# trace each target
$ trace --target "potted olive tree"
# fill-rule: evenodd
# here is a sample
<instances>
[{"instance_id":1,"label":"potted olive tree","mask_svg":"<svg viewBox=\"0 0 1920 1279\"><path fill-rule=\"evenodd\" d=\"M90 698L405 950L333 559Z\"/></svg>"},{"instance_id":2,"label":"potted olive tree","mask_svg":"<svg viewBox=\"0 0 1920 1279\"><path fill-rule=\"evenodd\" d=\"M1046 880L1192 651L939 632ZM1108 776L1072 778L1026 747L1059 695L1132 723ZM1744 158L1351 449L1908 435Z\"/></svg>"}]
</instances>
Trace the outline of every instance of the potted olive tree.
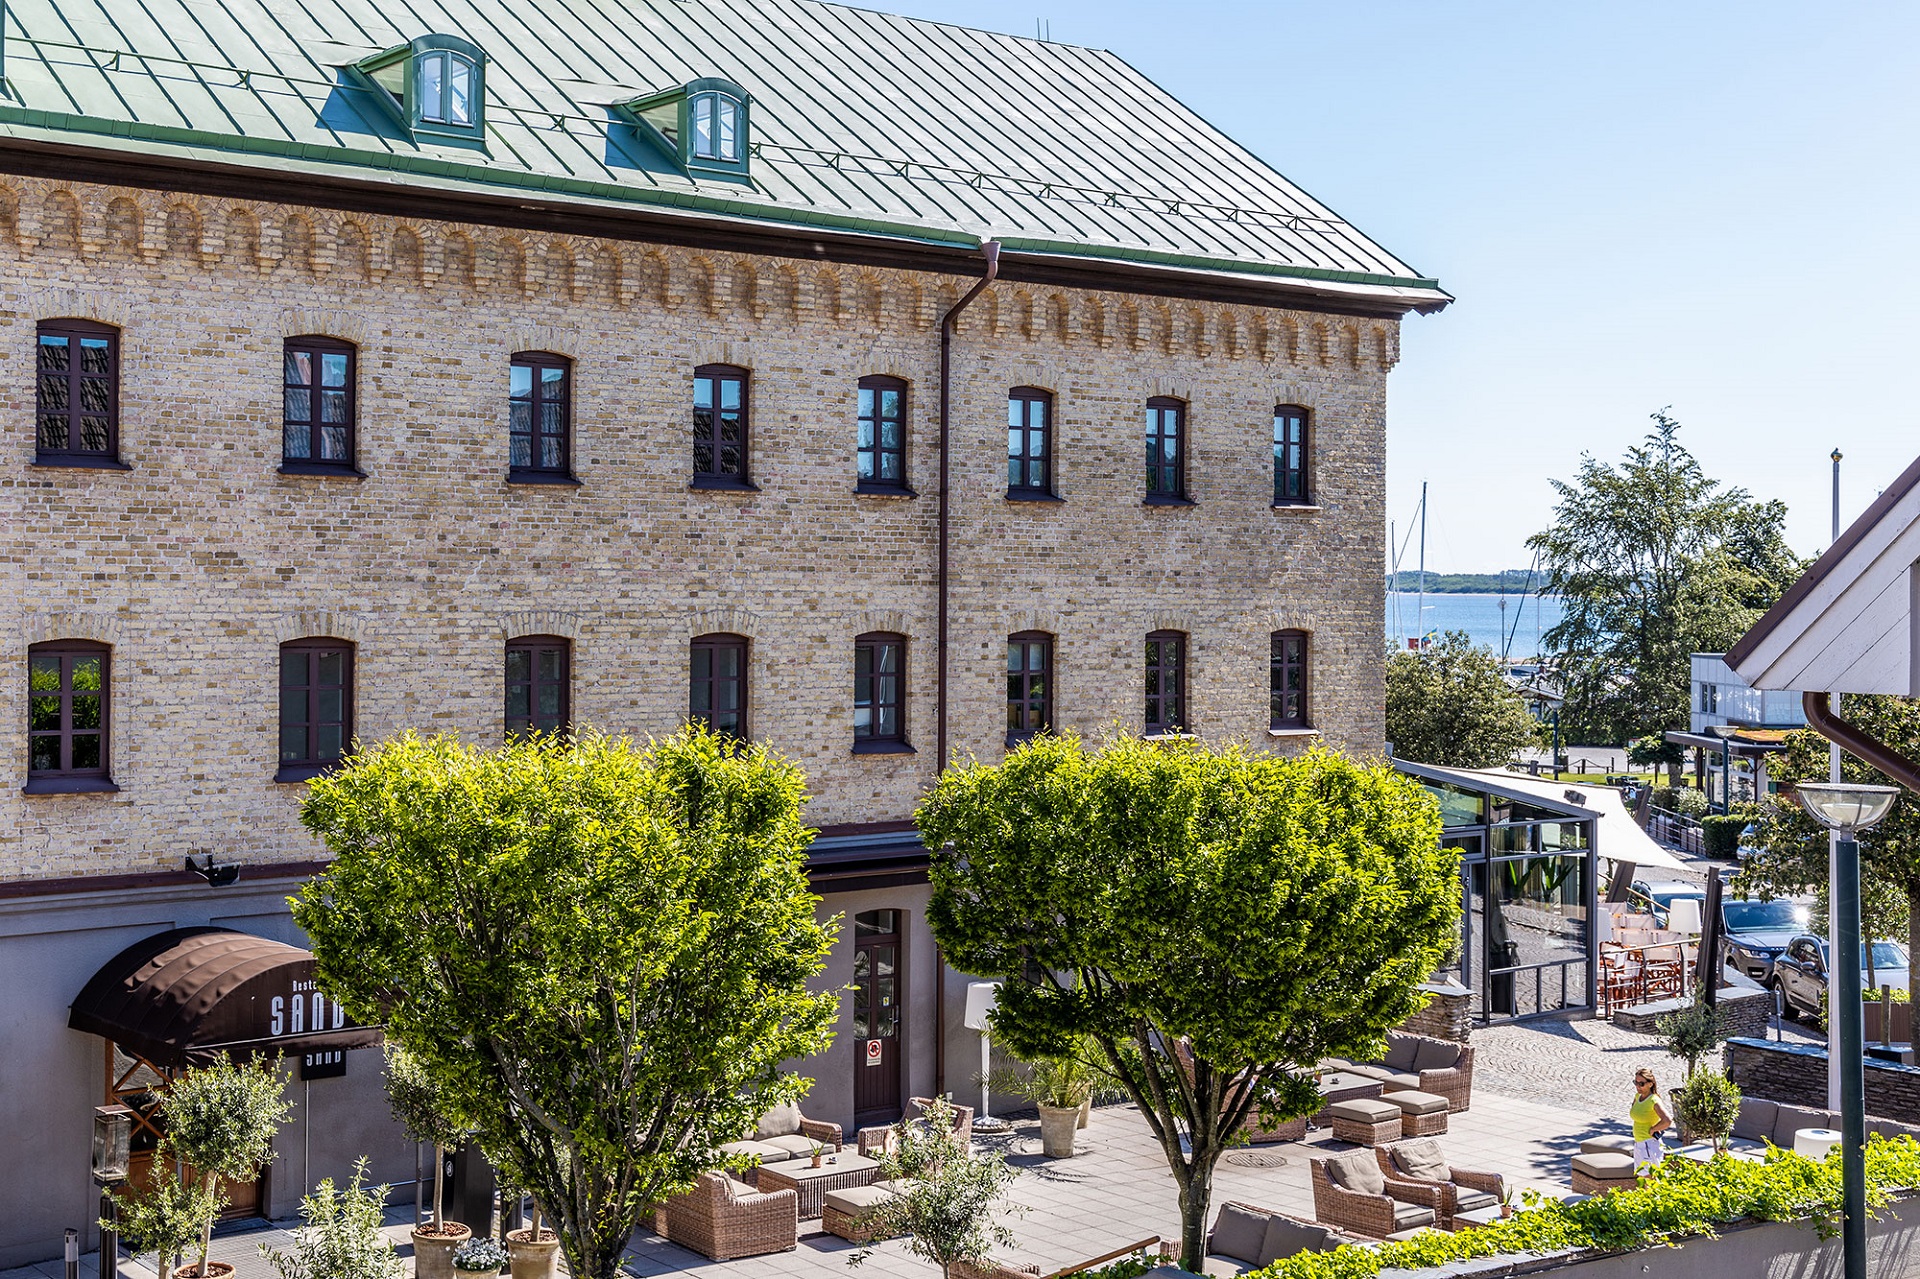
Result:
<instances>
[{"instance_id":1,"label":"potted olive tree","mask_svg":"<svg viewBox=\"0 0 1920 1279\"><path fill-rule=\"evenodd\" d=\"M302 1224L296 1231L292 1250L271 1249L263 1242L258 1252L271 1263L281 1279L404 1279L405 1266L381 1230L388 1186L365 1186L367 1160L363 1157L355 1164L349 1185L337 1189L331 1178L323 1179L311 1194L303 1197L300 1210Z\"/></svg>"},{"instance_id":2,"label":"potted olive tree","mask_svg":"<svg viewBox=\"0 0 1920 1279\"><path fill-rule=\"evenodd\" d=\"M169 1152L200 1178L204 1196L194 1202L201 1215L199 1261L178 1274L203 1279L232 1274L233 1266L208 1261L212 1227L225 1198L218 1193L221 1179L237 1182L252 1181L272 1158L271 1140L292 1109L284 1096L284 1081L271 1064L258 1057L245 1064L226 1063L189 1070L170 1085L160 1102Z\"/></svg>"},{"instance_id":3,"label":"potted olive tree","mask_svg":"<svg viewBox=\"0 0 1920 1279\"><path fill-rule=\"evenodd\" d=\"M172 1279L179 1255L200 1237L205 1223L217 1216L227 1202L217 1188L208 1188L199 1177L182 1178L175 1174L173 1156L164 1140L156 1150L145 1193L135 1194L130 1189L108 1193L115 1206L117 1221L101 1220L102 1231L116 1229L134 1256L153 1254L158 1279Z\"/></svg>"},{"instance_id":4,"label":"potted olive tree","mask_svg":"<svg viewBox=\"0 0 1920 1279\"><path fill-rule=\"evenodd\" d=\"M961 1268L991 1269L986 1256L990 1247L1012 1245L1012 1231L994 1219L997 1212L1021 1210L1005 1198L1017 1171L1006 1166L1003 1153L972 1150L954 1129L951 1105L938 1096L931 1100L920 1120L898 1125L894 1144L877 1155L882 1177L899 1190L870 1209L860 1222L870 1240L905 1237L907 1252L940 1268L943 1279L951 1279ZM849 1257L849 1264L859 1265L875 1253L870 1244Z\"/></svg>"},{"instance_id":5,"label":"potted olive tree","mask_svg":"<svg viewBox=\"0 0 1920 1279\"><path fill-rule=\"evenodd\" d=\"M419 1059L391 1040L385 1047L386 1089L391 1109L413 1142L433 1145L433 1185L431 1221L413 1230L416 1279L454 1279L452 1260L455 1250L473 1234L466 1224L445 1221L443 1207L445 1149L461 1144L471 1136L470 1131L448 1115L444 1097Z\"/></svg>"},{"instance_id":6,"label":"potted olive tree","mask_svg":"<svg viewBox=\"0 0 1920 1279\"><path fill-rule=\"evenodd\" d=\"M558 1271L559 1238L555 1231L543 1227L544 1215L537 1197L533 1199L534 1211L531 1226L509 1232L506 1236L510 1279L554 1279Z\"/></svg>"},{"instance_id":7,"label":"potted olive tree","mask_svg":"<svg viewBox=\"0 0 1920 1279\"><path fill-rule=\"evenodd\" d=\"M1696 1071L1674 1095L1674 1109L1685 1141L1711 1141L1716 1148L1722 1148L1738 1117L1742 1096L1738 1086L1717 1069L1703 1068Z\"/></svg>"}]
</instances>

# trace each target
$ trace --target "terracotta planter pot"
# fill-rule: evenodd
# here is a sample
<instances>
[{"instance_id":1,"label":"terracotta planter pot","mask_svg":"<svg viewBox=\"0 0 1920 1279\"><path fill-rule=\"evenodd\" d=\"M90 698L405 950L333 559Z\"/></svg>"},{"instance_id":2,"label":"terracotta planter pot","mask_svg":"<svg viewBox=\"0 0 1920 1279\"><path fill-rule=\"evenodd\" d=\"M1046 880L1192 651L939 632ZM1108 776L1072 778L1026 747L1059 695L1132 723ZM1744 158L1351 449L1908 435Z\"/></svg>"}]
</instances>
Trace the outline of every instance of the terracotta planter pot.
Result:
<instances>
[{"instance_id":1,"label":"terracotta planter pot","mask_svg":"<svg viewBox=\"0 0 1920 1279\"><path fill-rule=\"evenodd\" d=\"M556 1232L541 1229L539 1239L533 1239L531 1228L512 1231L506 1236L510 1262L510 1279L556 1279L560 1244Z\"/></svg>"},{"instance_id":2,"label":"terracotta planter pot","mask_svg":"<svg viewBox=\"0 0 1920 1279\"><path fill-rule=\"evenodd\" d=\"M471 1230L463 1224L447 1220L442 1228L445 1233L434 1233L431 1225L415 1228L412 1233L415 1279L457 1279L458 1272L453 1269L451 1259L453 1251L472 1236Z\"/></svg>"},{"instance_id":3,"label":"terracotta planter pot","mask_svg":"<svg viewBox=\"0 0 1920 1279\"><path fill-rule=\"evenodd\" d=\"M1080 1104L1077 1128L1084 1129L1089 1126L1092 1107L1090 1096Z\"/></svg>"},{"instance_id":4,"label":"terracotta planter pot","mask_svg":"<svg viewBox=\"0 0 1920 1279\"><path fill-rule=\"evenodd\" d=\"M1080 1111L1078 1106L1063 1108L1041 1105L1039 1109L1043 1151L1047 1158L1071 1158Z\"/></svg>"},{"instance_id":5,"label":"terracotta planter pot","mask_svg":"<svg viewBox=\"0 0 1920 1279\"><path fill-rule=\"evenodd\" d=\"M215 1261L208 1261L205 1279L229 1279L234 1273L234 1268L231 1264ZM198 1264L184 1266L172 1272L176 1279L201 1279Z\"/></svg>"},{"instance_id":6,"label":"terracotta planter pot","mask_svg":"<svg viewBox=\"0 0 1920 1279\"><path fill-rule=\"evenodd\" d=\"M498 1268L487 1270L475 1270L460 1268L455 1268L454 1273L457 1279L499 1279L500 1273Z\"/></svg>"}]
</instances>

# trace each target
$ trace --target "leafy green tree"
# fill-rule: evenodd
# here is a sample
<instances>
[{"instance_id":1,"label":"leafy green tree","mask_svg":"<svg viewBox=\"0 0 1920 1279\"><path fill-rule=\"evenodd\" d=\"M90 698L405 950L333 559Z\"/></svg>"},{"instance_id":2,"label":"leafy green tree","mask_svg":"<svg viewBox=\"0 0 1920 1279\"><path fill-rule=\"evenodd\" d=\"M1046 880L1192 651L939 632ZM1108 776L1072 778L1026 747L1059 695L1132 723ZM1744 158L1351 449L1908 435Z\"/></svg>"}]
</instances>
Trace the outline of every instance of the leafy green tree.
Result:
<instances>
[{"instance_id":1,"label":"leafy green tree","mask_svg":"<svg viewBox=\"0 0 1920 1279\"><path fill-rule=\"evenodd\" d=\"M1523 748L1539 741L1538 726L1522 697L1504 679L1504 668L1490 648L1474 646L1465 632L1450 631L1421 651L1396 651L1388 657L1385 684L1386 734L1398 757L1447 767L1484 768L1505 764Z\"/></svg>"},{"instance_id":2,"label":"leafy green tree","mask_svg":"<svg viewBox=\"0 0 1920 1279\"><path fill-rule=\"evenodd\" d=\"M269 1261L281 1279L404 1279L406 1268L382 1230L388 1185L365 1186L367 1163L365 1156L356 1161L349 1184L337 1189L331 1177L322 1180L313 1192L303 1197L300 1209L302 1224L296 1231L292 1250L273 1249L260 1243L258 1253Z\"/></svg>"},{"instance_id":3,"label":"leafy green tree","mask_svg":"<svg viewBox=\"0 0 1920 1279\"><path fill-rule=\"evenodd\" d=\"M471 1129L451 1118L447 1112L447 1099L441 1096L433 1077L420 1060L400 1044L390 1041L385 1046L385 1085L390 1107L413 1142L432 1144L434 1149L434 1170L432 1205L432 1225L435 1231L444 1230L443 1200L444 1150L465 1142L473 1135Z\"/></svg>"},{"instance_id":4,"label":"leafy green tree","mask_svg":"<svg viewBox=\"0 0 1920 1279\"><path fill-rule=\"evenodd\" d=\"M447 1112L471 1127L510 1183L527 1188L556 1229L576 1279L610 1279L643 1209L725 1162L718 1145L739 1138L770 1105L797 1099L811 1082L780 1070L780 1062L808 1057L829 1045L838 997L810 991L839 925L818 922L805 871L804 783L798 768L768 751L692 728L644 747L594 734L515 740L493 751L409 735L367 751L312 786L301 817L337 857L294 901L294 916L311 939L322 986L360 1020L381 1021L426 1071Z\"/></svg>"},{"instance_id":5,"label":"leafy green tree","mask_svg":"<svg viewBox=\"0 0 1920 1279\"><path fill-rule=\"evenodd\" d=\"M190 1069L168 1087L159 1104L165 1119L167 1151L187 1164L201 1179L209 1195L217 1194L219 1178L237 1182L251 1181L274 1156L271 1139L292 1110L284 1095L284 1080L269 1062L257 1057L246 1064L224 1063ZM197 1275L205 1277L216 1208L203 1219Z\"/></svg>"},{"instance_id":6,"label":"leafy green tree","mask_svg":"<svg viewBox=\"0 0 1920 1279\"><path fill-rule=\"evenodd\" d=\"M177 1177L170 1154L163 1141L151 1163L147 1190L136 1195L130 1189L110 1192L117 1220L99 1222L102 1230L117 1230L133 1255L154 1254L158 1279L172 1279L178 1254L201 1239L202 1233L228 1203L219 1188L198 1177Z\"/></svg>"},{"instance_id":7,"label":"leafy green tree","mask_svg":"<svg viewBox=\"0 0 1920 1279\"><path fill-rule=\"evenodd\" d=\"M1679 773L1685 761L1685 749L1677 743L1667 741L1662 733L1652 733L1633 740L1628 744L1626 755L1628 762L1636 768L1644 768L1656 773L1662 767L1667 769L1669 786L1679 786Z\"/></svg>"},{"instance_id":8,"label":"leafy green tree","mask_svg":"<svg viewBox=\"0 0 1920 1279\"><path fill-rule=\"evenodd\" d=\"M1870 932L1879 932L1902 902L1905 906L1904 929L1911 961L1920 959L1920 799L1905 794L1883 822L1859 836L1864 924ZM1756 853L1742 864L1733 881L1736 889L1752 893L1787 894L1816 891L1827 885L1828 832L1782 793L1764 802ZM1920 701L1892 696L1850 694L1844 700L1843 715L1879 740L1911 758L1920 757ZM1829 741L1812 729L1803 729L1787 735L1784 752L1769 765L1770 774L1784 783L1828 778ZM1895 782L1843 751L1841 772L1846 780L1892 786ZM1907 978L1910 998L1920 1000L1920 970L1910 969Z\"/></svg>"},{"instance_id":9,"label":"leafy green tree","mask_svg":"<svg viewBox=\"0 0 1920 1279\"><path fill-rule=\"evenodd\" d=\"M1552 526L1528 539L1547 572L1547 590L1564 598L1565 614L1543 639L1557 655L1565 686L1562 732L1599 744L1623 742L1634 733L1683 727L1688 721L1691 653L1725 651L1784 591L1804 567L1783 540L1784 503L1754 500L1746 490L1708 478L1697 460L1678 440L1680 424L1663 411L1652 415L1656 428L1615 467L1585 455L1574 482L1552 481L1559 499Z\"/></svg>"},{"instance_id":10,"label":"leafy green tree","mask_svg":"<svg viewBox=\"0 0 1920 1279\"><path fill-rule=\"evenodd\" d=\"M940 1267L944 1279L951 1279L953 1266L962 1262L981 1264L992 1246L1011 1246L1013 1233L992 1217L995 1210L1006 1205L1006 1192L1017 1174L998 1151L973 1152L954 1128L952 1106L941 1098L933 1098L920 1119L897 1125L891 1146L877 1155L882 1178L910 1188L879 1203L864 1219L876 1238L906 1236L908 1252ZM849 1257L849 1264L858 1266L874 1253L867 1247Z\"/></svg>"},{"instance_id":11,"label":"leafy green tree","mask_svg":"<svg viewBox=\"0 0 1920 1279\"><path fill-rule=\"evenodd\" d=\"M917 811L919 829L934 854L929 922L950 963L963 972L1001 980L994 1036L1026 1060L1065 1056L1084 1035L1147 1120L1168 1161L1182 1204L1184 1266L1199 1271L1214 1166L1251 1117L1269 1125L1315 1110L1321 1102L1308 1071L1327 1055L1369 1056L1381 1051L1383 1033L1423 1005L1417 986L1430 977L1457 927L1460 893L1458 854L1440 847L1438 806L1420 787L1382 764L1360 765L1322 749L1291 759L1120 737L1091 752L1072 735L1036 740L996 764L951 768Z\"/></svg>"}]
</instances>

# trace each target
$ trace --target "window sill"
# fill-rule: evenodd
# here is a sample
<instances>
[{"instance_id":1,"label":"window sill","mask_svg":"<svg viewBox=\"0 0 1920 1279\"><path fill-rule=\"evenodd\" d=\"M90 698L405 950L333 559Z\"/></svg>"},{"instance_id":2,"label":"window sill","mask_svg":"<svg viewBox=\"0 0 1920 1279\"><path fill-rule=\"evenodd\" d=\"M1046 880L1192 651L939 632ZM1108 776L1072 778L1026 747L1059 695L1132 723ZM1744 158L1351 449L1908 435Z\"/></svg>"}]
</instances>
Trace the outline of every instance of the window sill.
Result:
<instances>
[{"instance_id":1,"label":"window sill","mask_svg":"<svg viewBox=\"0 0 1920 1279\"><path fill-rule=\"evenodd\" d=\"M1308 502L1277 502L1272 504L1271 509L1278 511L1291 511L1305 513L1321 512L1324 508L1320 505Z\"/></svg>"},{"instance_id":2,"label":"window sill","mask_svg":"<svg viewBox=\"0 0 1920 1279\"><path fill-rule=\"evenodd\" d=\"M1023 735L1007 734L1004 739L1004 746L1008 751L1035 741L1045 734L1047 730L1041 732Z\"/></svg>"},{"instance_id":3,"label":"window sill","mask_svg":"<svg viewBox=\"0 0 1920 1279\"><path fill-rule=\"evenodd\" d=\"M760 491L758 486L749 481L730 477L714 476L695 476L689 483L689 490L756 493Z\"/></svg>"},{"instance_id":4,"label":"window sill","mask_svg":"<svg viewBox=\"0 0 1920 1279\"><path fill-rule=\"evenodd\" d=\"M284 764L279 766L273 779L274 783L303 783L332 772L340 766L337 762L320 764Z\"/></svg>"},{"instance_id":5,"label":"window sill","mask_svg":"<svg viewBox=\"0 0 1920 1279\"><path fill-rule=\"evenodd\" d=\"M1167 495L1154 495L1150 494L1143 499L1142 505L1146 507L1191 507L1197 504L1192 499Z\"/></svg>"},{"instance_id":6,"label":"window sill","mask_svg":"<svg viewBox=\"0 0 1920 1279\"><path fill-rule=\"evenodd\" d=\"M1187 731L1179 731L1144 734L1141 740L1150 742L1171 741L1199 741L1198 735Z\"/></svg>"},{"instance_id":7,"label":"window sill","mask_svg":"<svg viewBox=\"0 0 1920 1279\"><path fill-rule=\"evenodd\" d=\"M1321 736L1320 730L1304 726L1291 726L1289 727L1270 727L1267 731L1268 736L1275 738L1309 738Z\"/></svg>"},{"instance_id":8,"label":"window sill","mask_svg":"<svg viewBox=\"0 0 1920 1279\"><path fill-rule=\"evenodd\" d=\"M906 499L917 498L917 492L907 485L886 485L861 482L856 484L855 495L869 496L892 499Z\"/></svg>"},{"instance_id":9,"label":"window sill","mask_svg":"<svg viewBox=\"0 0 1920 1279\"><path fill-rule=\"evenodd\" d=\"M278 468L279 474L346 479L363 479L367 476L354 465L300 460L284 461Z\"/></svg>"},{"instance_id":10,"label":"window sill","mask_svg":"<svg viewBox=\"0 0 1920 1279\"><path fill-rule=\"evenodd\" d=\"M908 742L890 740L876 741L855 741L852 747L852 753L856 755L887 755L918 754Z\"/></svg>"},{"instance_id":11,"label":"window sill","mask_svg":"<svg viewBox=\"0 0 1920 1279\"><path fill-rule=\"evenodd\" d=\"M42 467L116 470L127 471L133 469L116 457L93 454L36 454L34 465Z\"/></svg>"},{"instance_id":12,"label":"window sill","mask_svg":"<svg viewBox=\"0 0 1920 1279\"><path fill-rule=\"evenodd\" d=\"M1064 503L1064 499L1050 492L1037 490L1008 489L1006 493L1006 500L1012 502Z\"/></svg>"},{"instance_id":13,"label":"window sill","mask_svg":"<svg viewBox=\"0 0 1920 1279\"><path fill-rule=\"evenodd\" d=\"M506 483L516 485L575 487L581 486L581 481L569 473L554 471L520 470L510 470L506 477Z\"/></svg>"},{"instance_id":14,"label":"window sill","mask_svg":"<svg viewBox=\"0 0 1920 1279\"><path fill-rule=\"evenodd\" d=\"M117 793L121 789L107 777L48 777L30 778L21 790L24 795L81 794L92 793Z\"/></svg>"}]
</instances>

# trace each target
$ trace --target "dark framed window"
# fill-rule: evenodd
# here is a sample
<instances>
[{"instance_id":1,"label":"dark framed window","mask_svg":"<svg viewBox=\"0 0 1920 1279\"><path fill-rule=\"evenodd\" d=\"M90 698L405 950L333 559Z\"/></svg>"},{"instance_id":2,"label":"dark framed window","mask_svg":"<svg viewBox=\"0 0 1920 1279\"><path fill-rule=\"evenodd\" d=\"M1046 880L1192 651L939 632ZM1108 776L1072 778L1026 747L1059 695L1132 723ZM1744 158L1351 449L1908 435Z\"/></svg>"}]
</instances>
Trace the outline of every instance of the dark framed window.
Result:
<instances>
[{"instance_id":1,"label":"dark framed window","mask_svg":"<svg viewBox=\"0 0 1920 1279\"><path fill-rule=\"evenodd\" d=\"M1271 696L1270 727L1277 729L1310 727L1308 708L1308 673L1307 666L1308 638L1305 632L1297 630L1281 630L1271 634Z\"/></svg>"},{"instance_id":2,"label":"dark framed window","mask_svg":"<svg viewBox=\"0 0 1920 1279\"><path fill-rule=\"evenodd\" d=\"M1148 735L1184 732L1188 726L1185 712L1186 654L1187 635L1177 631L1157 630L1146 635L1145 652L1145 703L1144 728Z\"/></svg>"},{"instance_id":3,"label":"dark framed window","mask_svg":"<svg viewBox=\"0 0 1920 1279\"><path fill-rule=\"evenodd\" d=\"M862 490L873 489L904 491L907 487L905 460L907 388L902 380L887 375L861 378L858 384L857 487Z\"/></svg>"},{"instance_id":4,"label":"dark framed window","mask_svg":"<svg viewBox=\"0 0 1920 1279\"><path fill-rule=\"evenodd\" d=\"M1309 427L1307 410L1296 406L1281 405L1275 408L1273 422L1274 477L1274 505L1303 504L1311 502L1308 467Z\"/></svg>"},{"instance_id":5,"label":"dark framed window","mask_svg":"<svg viewBox=\"0 0 1920 1279\"><path fill-rule=\"evenodd\" d=\"M538 635L509 640L505 652L505 731L509 737L529 735L533 733L564 734L570 729L570 642L562 636Z\"/></svg>"},{"instance_id":6,"label":"dark framed window","mask_svg":"<svg viewBox=\"0 0 1920 1279\"><path fill-rule=\"evenodd\" d=\"M905 637L897 634L876 632L855 637L854 723L855 750L899 750L906 747L905 710Z\"/></svg>"},{"instance_id":7,"label":"dark framed window","mask_svg":"<svg viewBox=\"0 0 1920 1279\"><path fill-rule=\"evenodd\" d=\"M283 471L353 471L356 447L356 352L352 344L320 335L289 338L283 348Z\"/></svg>"},{"instance_id":8,"label":"dark framed window","mask_svg":"<svg viewBox=\"0 0 1920 1279\"><path fill-rule=\"evenodd\" d=\"M695 370L693 401L693 466L695 487L750 487L748 463L749 431L748 370L726 365L702 365Z\"/></svg>"},{"instance_id":9,"label":"dark framed window","mask_svg":"<svg viewBox=\"0 0 1920 1279\"><path fill-rule=\"evenodd\" d=\"M331 769L347 754L353 739L352 646L338 639L322 638L292 641L280 646L280 709L278 781L305 781Z\"/></svg>"},{"instance_id":10,"label":"dark framed window","mask_svg":"<svg viewBox=\"0 0 1920 1279\"><path fill-rule=\"evenodd\" d=\"M1016 387L1008 393L1008 490L1010 496L1044 496L1053 493L1052 463L1053 397L1049 392L1032 387Z\"/></svg>"},{"instance_id":11,"label":"dark framed window","mask_svg":"<svg viewBox=\"0 0 1920 1279\"><path fill-rule=\"evenodd\" d=\"M510 439L509 464L510 478L534 480L571 477L571 362L566 357L544 352L520 352L510 358L509 415Z\"/></svg>"},{"instance_id":12,"label":"dark framed window","mask_svg":"<svg viewBox=\"0 0 1920 1279\"><path fill-rule=\"evenodd\" d=\"M1038 631L1023 631L1009 636L1007 647L1007 741L1011 744L1051 730L1053 658L1053 640L1051 635Z\"/></svg>"},{"instance_id":13,"label":"dark framed window","mask_svg":"<svg viewBox=\"0 0 1920 1279\"><path fill-rule=\"evenodd\" d=\"M1146 493L1149 502L1179 503L1186 501L1186 404L1176 399L1155 396L1146 402Z\"/></svg>"},{"instance_id":14,"label":"dark framed window","mask_svg":"<svg viewBox=\"0 0 1920 1279\"><path fill-rule=\"evenodd\" d=\"M726 633L716 633L697 637L691 642L689 682L689 718L707 725L714 731L745 740L747 736L748 642L747 637Z\"/></svg>"},{"instance_id":15,"label":"dark framed window","mask_svg":"<svg viewBox=\"0 0 1920 1279\"><path fill-rule=\"evenodd\" d=\"M110 649L104 644L77 640L38 643L29 647L29 750L28 793L114 789L109 781L108 731L110 704Z\"/></svg>"},{"instance_id":16,"label":"dark framed window","mask_svg":"<svg viewBox=\"0 0 1920 1279\"><path fill-rule=\"evenodd\" d=\"M56 465L117 465L119 437L118 330L99 323L74 319L42 321L38 326L36 396L36 463Z\"/></svg>"}]
</instances>

